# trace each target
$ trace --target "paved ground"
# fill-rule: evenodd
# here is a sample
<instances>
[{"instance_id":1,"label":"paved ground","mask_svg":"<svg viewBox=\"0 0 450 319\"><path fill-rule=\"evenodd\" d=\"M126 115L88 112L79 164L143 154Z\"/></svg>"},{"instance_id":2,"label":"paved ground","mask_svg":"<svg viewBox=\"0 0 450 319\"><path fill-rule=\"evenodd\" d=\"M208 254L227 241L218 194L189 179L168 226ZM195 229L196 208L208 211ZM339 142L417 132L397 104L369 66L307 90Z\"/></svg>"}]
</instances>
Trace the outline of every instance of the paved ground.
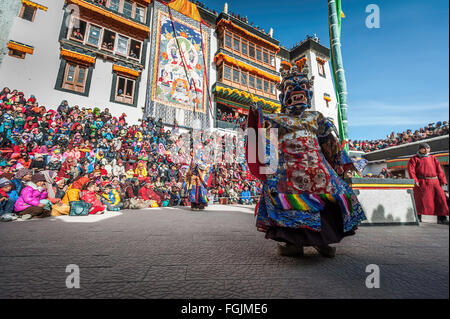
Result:
<instances>
[{"instance_id":1,"label":"paved ground","mask_svg":"<svg viewBox=\"0 0 450 319\"><path fill-rule=\"evenodd\" d=\"M0 224L0 298L220 298L449 298L449 227L428 222L419 226L361 227L356 236L344 239L338 246L338 256L333 259L322 258L312 249L306 249L306 256L299 258L282 257L275 255L275 242L264 239L264 235L255 230L251 207L212 206L205 212L192 212L183 208L152 209L114 213L99 217L61 217ZM66 289L66 267L69 263L80 266L81 288L77 289ZM369 263L380 266L380 289L366 289L366 267Z\"/></svg>"}]
</instances>

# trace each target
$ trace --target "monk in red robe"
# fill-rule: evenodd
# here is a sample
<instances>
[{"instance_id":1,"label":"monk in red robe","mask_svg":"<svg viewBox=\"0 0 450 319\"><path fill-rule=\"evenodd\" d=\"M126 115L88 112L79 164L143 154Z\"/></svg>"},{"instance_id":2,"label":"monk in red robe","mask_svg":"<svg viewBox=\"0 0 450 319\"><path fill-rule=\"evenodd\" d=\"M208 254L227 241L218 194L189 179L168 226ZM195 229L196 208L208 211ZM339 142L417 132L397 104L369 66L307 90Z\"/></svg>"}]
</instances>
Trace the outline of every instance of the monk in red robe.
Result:
<instances>
[{"instance_id":1,"label":"monk in red robe","mask_svg":"<svg viewBox=\"0 0 450 319\"><path fill-rule=\"evenodd\" d=\"M449 215L449 210L444 192L442 186L447 185L445 175L438 161L434 156L430 154L430 146L426 143L420 143L418 153L410 159L408 165L408 170L410 178L414 179L415 183L414 191L414 195L417 212L420 222L421 220L421 215L433 215L437 216L439 224L448 224L447 216Z\"/></svg>"}]
</instances>

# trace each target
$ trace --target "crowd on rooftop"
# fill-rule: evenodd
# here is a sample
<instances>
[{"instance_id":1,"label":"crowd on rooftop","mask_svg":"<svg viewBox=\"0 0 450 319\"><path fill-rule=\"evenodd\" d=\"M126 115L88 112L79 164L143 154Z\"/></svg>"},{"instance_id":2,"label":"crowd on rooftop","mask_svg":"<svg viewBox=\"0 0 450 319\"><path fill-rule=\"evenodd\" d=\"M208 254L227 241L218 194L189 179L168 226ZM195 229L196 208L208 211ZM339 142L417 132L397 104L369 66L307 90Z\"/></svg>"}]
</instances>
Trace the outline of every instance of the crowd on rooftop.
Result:
<instances>
[{"instance_id":1,"label":"crowd on rooftop","mask_svg":"<svg viewBox=\"0 0 450 319\"><path fill-rule=\"evenodd\" d=\"M349 149L355 151L360 151L369 152L387 148L408 143L419 141L431 138L450 134L449 133L449 125L447 121L437 121L439 122L429 124L423 128L417 129L413 132L411 129L398 133L391 132L385 139L369 140L348 140Z\"/></svg>"},{"instance_id":2,"label":"crowd on rooftop","mask_svg":"<svg viewBox=\"0 0 450 319\"><path fill-rule=\"evenodd\" d=\"M101 110L97 107L88 108L71 105L64 100L54 109L39 105L38 99L33 95L27 96L22 92L5 88L0 93L0 219L4 221L52 216L69 215L75 203L88 203L90 214L101 214L108 211L164 206L189 205L186 187L186 179L191 163L191 149L183 147L184 134L176 122L167 130L161 119L145 118L137 125L127 124L126 114L114 117L107 108ZM216 161L212 168L211 186L208 195L210 203L229 204L253 204L259 195L260 185L250 174L244 162L235 160Z\"/></svg>"}]
</instances>

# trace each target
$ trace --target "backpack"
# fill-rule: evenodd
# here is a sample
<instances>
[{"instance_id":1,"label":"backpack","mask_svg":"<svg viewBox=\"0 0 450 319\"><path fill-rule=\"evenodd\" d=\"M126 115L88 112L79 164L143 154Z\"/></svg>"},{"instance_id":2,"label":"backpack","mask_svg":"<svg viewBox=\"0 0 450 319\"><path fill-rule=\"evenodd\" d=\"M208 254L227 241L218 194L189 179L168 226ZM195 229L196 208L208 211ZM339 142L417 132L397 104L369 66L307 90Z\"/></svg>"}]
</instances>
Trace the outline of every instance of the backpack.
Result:
<instances>
[{"instance_id":1,"label":"backpack","mask_svg":"<svg viewBox=\"0 0 450 319\"><path fill-rule=\"evenodd\" d=\"M69 216L85 216L89 215L89 212L92 206L92 204L81 200L79 201L71 201L70 204L70 209Z\"/></svg>"}]
</instances>

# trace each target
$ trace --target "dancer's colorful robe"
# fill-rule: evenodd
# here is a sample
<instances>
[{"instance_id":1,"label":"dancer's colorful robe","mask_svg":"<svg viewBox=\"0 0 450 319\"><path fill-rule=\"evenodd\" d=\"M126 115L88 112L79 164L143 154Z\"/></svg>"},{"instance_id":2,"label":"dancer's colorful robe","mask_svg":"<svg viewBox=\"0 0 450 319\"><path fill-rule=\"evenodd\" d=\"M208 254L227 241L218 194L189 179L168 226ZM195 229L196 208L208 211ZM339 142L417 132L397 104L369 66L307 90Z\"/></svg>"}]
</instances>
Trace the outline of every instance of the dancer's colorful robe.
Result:
<instances>
[{"instance_id":1,"label":"dancer's colorful robe","mask_svg":"<svg viewBox=\"0 0 450 319\"><path fill-rule=\"evenodd\" d=\"M317 245L338 242L346 235L352 235L354 230L360 221L366 219L361 206L352 190L341 178L345 172L353 166L352 161L341 147L338 139L333 132L337 133L333 123L319 112L306 111L296 116L282 113L274 114L263 114L260 107L258 111L251 110L249 114L248 127L254 129L257 133L257 139L266 139L266 156L271 155L276 162L275 173L266 175L260 173L260 168L267 165L257 159L256 163L248 163L251 173L263 182L261 198L256 208L258 230L271 233L266 235L267 238L304 245ZM274 144L270 145L268 129L265 137L258 133L258 128L270 128L278 128L278 147L274 150ZM247 161L249 161L249 150L257 153L257 148L247 145ZM338 214L343 216L337 219L333 217ZM325 229L326 234L320 234Z\"/></svg>"},{"instance_id":2,"label":"dancer's colorful robe","mask_svg":"<svg viewBox=\"0 0 450 319\"><path fill-rule=\"evenodd\" d=\"M195 165L190 171L187 175L187 187L189 196L189 200L193 208L207 206L208 202L208 198L207 195L209 186L210 188L212 178L211 169L210 165L205 165Z\"/></svg>"}]
</instances>

